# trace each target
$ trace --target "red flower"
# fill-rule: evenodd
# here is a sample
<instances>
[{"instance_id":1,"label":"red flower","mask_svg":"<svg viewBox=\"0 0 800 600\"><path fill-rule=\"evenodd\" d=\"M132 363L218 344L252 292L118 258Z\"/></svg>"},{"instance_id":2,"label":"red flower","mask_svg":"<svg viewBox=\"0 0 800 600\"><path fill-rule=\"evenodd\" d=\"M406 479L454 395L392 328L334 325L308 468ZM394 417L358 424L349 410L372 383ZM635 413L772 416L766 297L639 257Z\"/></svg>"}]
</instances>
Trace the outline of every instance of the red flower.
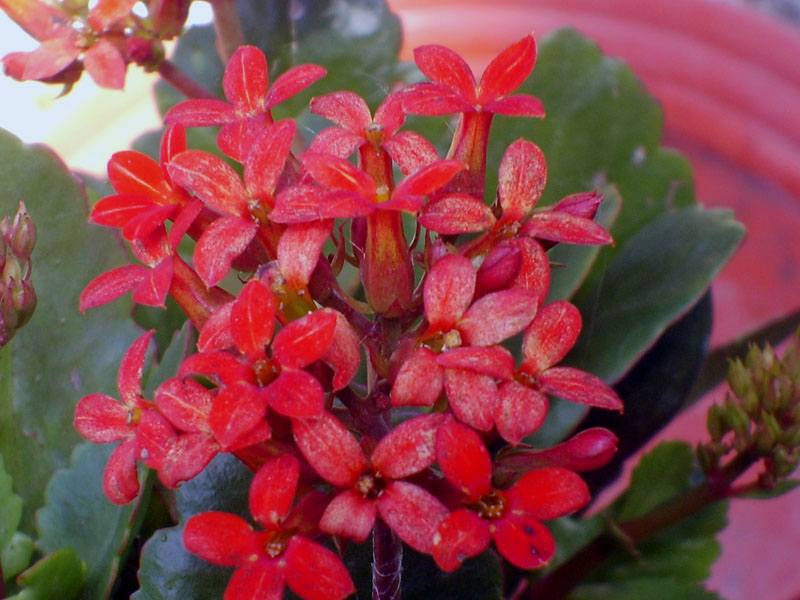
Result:
<instances>
[{"instance_id":1,"label":"red flower","mask_svg":"<svg viewBox=\"0 0 800 600\"><path fill-rule=\"evenodd\" d=\"M223 80L223 89L228 102L210 99L198 99L185 101L172 108L165 117L166 124L178 123L189 127L222 125L217 138L218 146L224 153L240 162L244 162L251 146L266 125L272 123L271 109L307 87L326 74L322 67L310 64L295 66L278 77L268 89L269 80L266 57L261 50L253 46L242 46L232 56L226 67Z\"/></svg>"},{"instance_id":2,"label":"red flower","mask_svg":"<svg viewBox=\"0 0 800 600\"><path fill-rule=\"evenodd\" d=\"M508 490L494 489L491 484L492 468L490 456L479 436L470 428L454 422L439 427L436 439L437 460L447 480L462 492L464 507L453 512L439 524L433 543L433 556L440 568L446 571L456 570L465 558L479 554L485 550L493 539L499 552L513 564L522 569L533 569L545 566L554 554L555 544L552 534L541 522L566 515L584 506L590 499L588 488L581 478L571 471L560 468L545 468L530 471Z\"/></svg>"},{"instance_id":3,"label":"red flower","mask_svg":"<svg viewBox=\"0 0 800 600\"><path fill-rule=\"evenodd\" d=\"M325 117L340 126L325 129L319 132L309 148L309 152L330 154L345 159L354 151L366 145L383 148L400 168L403 173L407 175L430 163L436 161L439 157L435 147L425 138L413 131L398 132L405 119L405 113L402 108L404 92L391 93L378 107L373 118L365 101L355 93L347 91L340 91L312 99L310 107L311 112Z\"/></svg>"},{"instance_id":4,"label":"red flower","mask_svg":"<svg viewBox=\"0 0 800 600\"><path fill-rule=\"evenodd\" d=\"M309 500L301 501L291 509L300 474L300 466L296 458L289 455L281 455L264 464L256 475L251 485L249 496L250 511L256 521L264 530L259 532L243 519L235 515L221 512L206 512L191 517L186 524L182 540L189 551L214 564L237 567L225 591L224 600L257 600L282 598L285 585L304 600L340 600L355 592L354 585L341 560L331 551L303 535L311 533L306 523ZM305 498L317 503L317 493L313 492Z\"/></svg>"},{"instance_id":5,"label":"red flower","mask_svg":"<svg viewBox=\"0 0 800 600\"><path fill-rule=\"evenodd\" d=\"M507 115L539 117L544 116L544 108L539 100L529 95L509 95L523 83L533 69L536 58L536 49L533 35L528 35L503 51L488 64L478 84L472 71L462 57L446 47L435 45L420 46L414 50L415 61L420 69L433 83L421 83L411 87L406 93L403 105L406 112L435 116L454 113L482 112Z\"/></svg>"},{"instance_id":6,"label":"red flower","mask_svg":"<svg viewBox=\"0 0 800 600\"><path fill-rule=\"evenodd\" d=\"M154 404L142 396L141 379L147 348L155 331L151 330L138 338L126 352L122 359L117 379L120 401L103 394L96 393L82 398L78 403L75 410L74 425L77 431L87 439L95 443L123 442L113 451L103 475L103 488L107 497L116 504L125 504L134 499L140 491L136 465L141 450L139 426L143 416L155 408Z\"/></svg>"},{"instance_id":7,"label":"red flower","mask_svg":"<svg viewBox=\"0 0 800 600\"><path fill-rule=\"evenodd\" d=\"M447 392L449 405L459 420L485 432L496 424L500 435L510 441L519 442L519 431L531 432L542 424L547 408L546 400L535 399L527 404L516 402L502 393L498 395L496 379L508 380L513 376L513 358L499 343L523 330L534 317L540 300L536 293L522 289L504 290L488 294L473 302L477 274L469 259L459 255L448 255L438 260L427 275L424 286L423 297L428 327L419 340L421 345L402 365L393 384L391 395L392 405L433 405L443 389Z\"/></svg>"},{"instance_id":8,"label":"red flower","mask_svg":"<svg viewBox=\"0 0 800 600\"><path fill-rule=\"evenodd\" d=\"M396 427L379 442L368 460L357 441L335 417L326 412L318 419L295 420L293 426L294 436L299 449L319 475L332 484L343 489L329 504L320 522L320 528L328 533L347 537L362 542L368 537L377 515L408 545L421 552L428 553L432 551L433 534L437 525L447 514L446 508L430 493L414 484L401 480L427 468L435 462L434 438L437 428L448 419L444 414L422 415L411 419Z\"/></svg>"}]
</instances>

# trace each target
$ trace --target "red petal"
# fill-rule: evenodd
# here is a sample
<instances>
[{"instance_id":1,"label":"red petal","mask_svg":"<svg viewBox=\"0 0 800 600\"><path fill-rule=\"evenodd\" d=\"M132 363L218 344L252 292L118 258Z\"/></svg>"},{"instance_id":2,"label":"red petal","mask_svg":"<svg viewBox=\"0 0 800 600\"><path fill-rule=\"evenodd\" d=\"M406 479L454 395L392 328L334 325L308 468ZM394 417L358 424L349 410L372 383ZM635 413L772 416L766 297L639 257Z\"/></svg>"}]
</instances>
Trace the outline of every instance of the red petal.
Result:
<instances>
[{"instance_id":1,"label":"red petal","mask_svg":"<svg viewBox=\"0 0 800 600\"><path fill-rule=\"evenodd\" d=\"M318 211L317 219L353 218L372 214L376 209L374 204L359 194L345 191L335 191L326 193L322 196ZM386 209L391 202L381 204L382 208Z\"/></svg>"},{"instance_id":2,"label":"red petal","mask_svg":"<svg viewBox=\"0 0 800 600\"><path fill-rule=\"evenodd\" d=\"M481 296L488 292L504 288L516 277L520 270L522 262L522 253L519 247L507 241L503 241L494 247L485 258L477 271L476 290L476 296ZM549 265L544 257L546 272L549 273Z\"/></svg>"},{"instance_id":3,"label":"red petal","mask_svg":"<svg viewBox=\"0 0 800 600\"><path fill-rule=\"evenodd\" d=\"M443 372L436 362L436 355L426 348L421 348L416 351L404 362L397 375L391 391L391 401L393 406L432 406L440 395L443 388Z\"/></svg>"},{"instance_id":4,"label":"red petal","mask_svg":"<svg viewBox=\"0 0 800 600\"><path fill-rule=\"evenodd\" d=\"M414 49L414 59L421 71L431 80L441 85L454 89L470 104L476 104L476 83L474 75L463 58L450 49L439 45L426 45Z\"/></svg>"},{"instance_id":5,"label":"red petal","mask_svg":"<svg viewBox=\"0 0 800 600\"><path fill-rule=\"evenodd\" d=\"M103 305L114 300L135 288L149 276L149 268L139 265L124 265L102 274L91 281L80 295L79 310L84 311L88 309Z\"/></svg>"},{"instance_id":6,"label":"red petal","mask_svg":"<svg viewBox=\"0 0 800 600\"><path fill-rule=\"evenodd\" d=\"M256 279L249 281L241 291L231 307L230 316L230 328L231 334L238 350L253 360L265 357L265 348L269 345L274 331L275 311L274 299L270 290Z\"/></svg>"},{"instance_id":7,"label":"red petal","mask_svg":"<svg viewBox=\"0 0 800 600\"><path fill-rule=\"evenodd\" d=\"M53 76L66 68L77 59L81 51L72 37L60 37L43 41L37 49L27 55L27 59L22 76L22 80L40 80Z\"/></svg>"},{"instance_id":8,"label":"red petal","mask_svg":"<svg viewBox=\"0 0 800 600\"><path fill-rule=\"evenodd\" d=\"M404 179L395 189L392 195L393 197L398 196L410 195L425 196L440 188L450 181L456 173L464 169L465 165L459 161L453 160L436 160L438 161L422 167Z\"/></svg>"},{"instance_id":9,"label":"red petal","mask_svg":"<svg viewBox=\"0 0 800 600\"><path fill-rule=\"evenodd\" d=\"M168 111L164 118L166 125L179 124L188 127L214 126L229 123L236 119L235 109L229 104L221 100L207 99L195 99L179 103Z\"/></svg>"},{"instance_id":10,"label":"red petal","mask_svg":"<svg viewBox=\"0 0 800 600\"><path fill-rule=\"evenodd\" d=\"M182 125L176 124L167 127L162 137L159 150L159 161L163 176L170 184L171 182L166 166L176 155L186 150L187 148L185 129Z\"/></svg>"},{"instance_id":11,"label":"red petal","mask_svg":"<svg viewBox=\"0 0 800 600\"><path fill-rule=\"evenodd\" d=\"M555 551L555 541L547 528L535 519L527 515L519 515L509 514L504 518L499 520L494 523L495 530L493 535L498 551L510 562L520 568L528 570L542 567L551 559Z\"/></svg>"},{"instance_id":12,"label":"red petal","mask_svg":"<svg viewBox=\"0 0 800 600\"><path fill-rule=\"evenodd\" d=\"M110 181L115 190L121 194L132 194L141 195L159 204L164 203L163 187L164 177L161 167L148 156L134 151L122 151L114 153L108 163L107 170ZM95 213L96 208L91 212Z\"/></svg>"},{"instance_id":13,"label":"red petal","mask_svg":"<svg viewBox=\"0 0 800 600\"><path fill-rule=\"evenodd\" d=\"M338 420L328 413L324 413L319 419L305 419L293 421L293 433L298 447L304 456L319 475L337 487L351 488L367 467L366 460L358 442Z\"/></svg>"},{"instance_id":14,"label":"red petal","mask_svg":"<svg viewBox=\"0 0 800 600\"><path fill-rule=\"evenodd\" d=\"M545 211L535 214L527 221L520 231L521 235L526 235L540 239L574 244L593 245L601 245L613 243L612 236L599 224L586 218L559 211Z\"/></svg>"},{"instance_id":15,"label":"red petal","mask_svg":"<svg viewBox=\"0 0 800 600\"><path fill-rule=\"evenodd\" d=\"M149 270L148 275L145 279L134 291L132 298L134 302L144 305L166 308L165 301L173 278L174 268L172 257L167 257L152 269Z\"/></svg>"},{"instance_id":16,"label":"red petal","mask_svg":"<svg viewBox=\"0 0 800 600\"><path fill-rule=\"evenodd\" d=\"M470 304L474 293L476 274L475 269L468 258L458 255L449 255L442 258L433 265L425 280L423 296L426 316L429 323L429 330L447 332L451 330Z\"/></svg>"},{"instance_id":17,"label":"red petal","mask_svg":"<svg viewBox=\"0 0 800 600\"><path fill-rule=\"evenodd\" d=\"M479 85L480 91L478 101L482 106L491 101L508 95L521 85L530 74L534 66L536 58L536 48L533 36L529 35L505 49L489 63L483 74Z\"/></svg>"},{"instance_id":18,"label":"red petal","mask_svg":"<svg viewBox=\"0 0 800 600\"><path fill-rule=\"evenodd\" d=\"M403 481L391 481L378 500L378 511L383 521L407 544L419 552L431 554L433 549L433 542L437 527L448 514L446 507L435 497L425 490L413 484Z\"/></svg>"},{"instance_id":19,"label":"red petal","mask_svg":"<svg viewBox=\"0 0 800 600\"><path fill-rule=\"evenodd\" d=\"M550 280L550 269L549 262L544 250L540 244L531 238L518 238L510 240L511 244L520 250L521 263L518 274L508 286L511 289L526 289L538 293L540 307L544 301L549 290Z\"/></svg>"},{"instance_id":20,"label":"red petal","mask_svg":"<svg viewBox=\"0 0 800 600\"><path fill-rule=\"evenodd\" d=\"M155 330L150 330L135 340L124 355L121 361L117 379L117 385L122 402L129 407L136 407L142 398L141 381L146 354L150 342Z\"/></svg>"},{"instance_id":21,"label":"red petal","mask_svg":"<svg viewBox=\"0 0 800 600\"><path fill-rule=\"evenodd\" d=\"M536 313L539 298L537 294L528 290L516 289L490 293L479 299L470 306L459 321L458 328L462 335L463 343L479 346L487 346L496 344L513 336L522 331L532 320Z\"/></svg>"},{"instance_id":22,"label":"red petal","mask_svg":"<svg viewBox=\"0 0 800 600\"><path fill-rule=\"evenodd\" d=\"M490 209L482 202L473 197L466 194L449 194L428 205L423 211L418 220L424 227L441 234L448 235L485 231L494 224L495 218Z\"/></svg>"},{"instance_id":23,"label":"red petal","mask_svg":"<svg viewBox=\"0 0 800 600\"><path fill-rule=\"evenodd\" d=\"M286 574L286 581L291 590L305 600L341 600L355 592L355 587L341 559L328 549L301 536L293 536L289 543L285 556L288 566Z\"/></svg>"},{"instance_id":24,"label":"red petal","mask_svg":"<svg viewBox=\"0 0 800 600\"><path fill-rule=\"evenodd\" d=\"M586 405L612 410L623 411L623 403L613 389L598 377L578 369L567 367L554 367L547 370L538 377L541 388L544 392L572 402L576 402Z\"/></svg>"},{"instance_id":25,"label":"red petal","mask_svg":"<svg viewBox=\"0 0 800 600\"><path fill-rule=\"evenodd\" d=\"M222 125L217 135L217 147L226 155L241 163L245 163L248 154L258 138L262 135L267 125L266 116L264 112L259 112L252 116L237 119L232 122Z\"/></svg>"},{"instance_id":26,"label":"red petal","mask_svg":"<svg viewBox=\"0 0 800 600\"><path fill-rule=\"evenodd\" d=\"M478 373L500 379L512 379L514 374L514 359L510 352L501 346L491 346L489 347L462 347L450 349L437 356L436 360L441 367L449 368L466 369Z\"/></svg>"},{"instance_id":27,"label":"red petal","mask_svg":"<svg viewBox=\"0 0 800 600\"><path fill-rule=\"evenodd\" d=\"M524 94L514 95L491 101L484 108L485 112L510 116L521 116L539 118L545 117L545 108L541 101L536 97Z\"/></svg>"},{"instance_id":28,"label":"red petal","mask_svg":"<svg viewBox=\"0 0 800 600\"><path fill-rule=\"evenodd\" d=\"M401 479L421 471L432 465L436 461L435 442L437 429L449 419L444 414L427 414L412 418L398 425L378 443L371 456L371 461L376 471L390 479Z\"/></svg>"},{"instance_id":29,"label":"red petal","mask_svg":"<svg viewBox=\"0 0 800 600\"><path fill-rule=\"evenodd\" d=\"M182 363L179 369L178 376L183 377L196 374L211 375L216 377L227 385L243 381L255 383L251 369L229 353L218 351L208 351L188 356Z\"/></svg>"},{"instance_id":30,"label":"red petal","mask_svg":"<svg viewBox=\"0 0 800 600\"><path fill-rule=\"evenodd\" d=\"M492 377L475 373L471 371L459 369L445 369L445 388L450 406L459 421L481 431L490 431L494 424L494 413L497 402L497 389Z\"/></svg>"},{"instance_id":31,"label":"red petal","mask_svg":"<svg viewBox=\"0 0 800 600\"><path fill-rule=\"evenodd\" d=\"M230 320L233 301L223 305L214 312L206 321L201 329L197 344L198 349L202 352L213 350L222 350L234 347L233 337L230 328Z\"/></svg>"},{"instance_id":32,"label":"red petal","mask_svg":"<svg viewBox=\"0 0 800 600\"><path fill-rule=\"evenodd\" d=\"M249 501L250 511L254 518L262 527L273 530L280 529L280 523L289 511L293 503L300 472L300 464L296 458L288 454L284 454L272 458L262 466L256 474L251 484L249 492Z\"/></svg>"},{"instance_id":33,"label":"red petal","mask_svg":"<svg viewBox=\"0 0 800 600\"><path fill-rule=\"evenodd\" d=\"M210 432L208 420L214 398L212 393L199 383L193 380L175 377L167 380L158 387L154 395L154 400L160 412L178 429L189 432Z\"/></svg>"},{"instance_id":34,"label":"red petal","mask_svg":"<svg viewBox=\"0 0 800 600\"><path fill-rule=\"evenodd\" d=\"M319 525L321 530L332 535L347 537L360 543L365 541L371 532L377 512L377 505L374 500L365 498L361 493L354 490L345 490L336 496L327 507L320 521Z\"/></svg>"},{"instance_id":35,"label":"red petal","mask_svg":"<svg viewBox=\"0 0 800 600\"><path fill-rule=\"evenodd\" d=\"M331 344L336 326L337 318L334 313L327 311L315 311L288 324L276 335L273 345L273 356L284 368L295 369L300 369L319 359L327 350Z\"/></svg>"},{"instance_id":36,"label":"red petal","mask_svg":"<svg viewBox=\"0 0 800 600\"><path fill-rule=\"evenodd\" d=\"M268 386L264 391L265 396L271 408L278 413L291 418L316 418L322 415L325 405L325 399L323 387L316 378L307 372L299 370L284 370L277 379Z\"/></svg>"},{"instance_id":37,"label":"red petal","mask_svg":"<svg viewBox=\"0 0 800 600\"><path fill-rule=\"evenodd\" d=\"M205 512L192 516L186 523L183 533L183 542L186 549L207 561L216 564L226 566L236 566L245 563L254 553L254 534L253 529L244 519L232 514L221 512Z\"/></svg>"},{"instance_id":38,"label":"red petal","mask_svg":"<svg viewBox=\"0 0 800 600\"><path fill-rule=\"evenodd\" d=\"M366 142L363 137L356 135L345 129L337 126L334 126L323 129L315 136L308 149L309 153L319 153L330 154L342 158L347 158L359 147Z\"/></svg>"},{"instance_id":39,"label":"red petal","mask_svg":"<svg viewBox=\"0 0 800 600\"><path fill-rule=\"evenodd\" d=\"M222 389L214 400L208 420L215 437L224 450L233 444L241 437L249 433L265 417L267 409L267 402L251 384L237 384Z\"/></svg>"},{"instance_id":40,"label":"red petal","mask_svg":"<svg viewBox=\"0 0 800 600\"><path fill-rule=\"evenodd\" d=\"M73 423L75 428L83 437L95 443L106 443L129 438L135 434L135 428L130 422L130 412L125 406L116 400L103 394L96 393L83 397L77 404Z\"/></svg>"},{"instance_id":41,"label":"red petal","mask_svg":"<svg viewBox=\"0 0 800 600\"><path fill-rule=\"evenodd\" d=\"M313 178L325 187L331 190L340 190L352 192L360 195L370 201L374 199L377 193L375 183L368 174L345 159L323 154L304 153L301 157L303 165Z\"/></svg>"},{"instance_id":42,"label":"red petal","mask_svg":"<svg viewBox=\"0 0 800 600\"><path fill-rule=\"evenodd\" d=\"M277 195L274 208L269 214L269 220L278 223L302 223L320 219L320 206L323 198L326 194L325 190L315 185L300 184L290 187Z\"/></svg>"},{"instance_id":43,"label":"red petal","mask_svg":"<svg viewBox=\"0 0 800 600\"><path fill-rule=\"evenodd\" d=\"M577 340L582 326L581 314L576 307L568 302L562 300L546 305L541 309L525 332L522 347L523 360L520 369L532 375L537 375L546 369L561 361Z\"/></svg>"},{"instance_id":44,"label":"red petal","mask_svg":"<svg viewBox=\"0 0 800 600\"><path fill-rule=\"evenodd\" d=\"M153 208L153 201L147 197L139 194L129 193L122 193L103 198L96 203L90 213L89 221L102 225L116 227L122 227L132 219Z\"/></svg>"},{"instance_id":45,"label":"red petal","mask_svg":"<svg viewBox=\"0 0 800 600\"><path fill-rule=\"evenodd\" d=\"M242 254L256 234L257 227L256 223L236 216L218 218L207 227L197 242L194 252L194 262L197 273L207 287L212 287L219 283L229 272L234 259Z\"/></svg>"},{"instance_id":46,"label":"red petal","mask_svg":"<svg viewBox=\"0 0 800 600\"><path fill-rule=\"evenodd\" d=\"M410 87L405 93L403 108L407 113L434 116L439 116L456 113L475 112L473 104L467 101L459 92L448 87L432 83L421 83Z\"/></svg>"},{"instance_id":47,"label":"red petal","mask_svg":"<svg viewBox=\"0 0 800 600\"><path fill-rule=\"evenodd\" d=\"M296 126L294 120L288 119L272 124L263 131L254 142L247 155L244 167L244 179L250 195L255 198L262 198L273 194L277 186L279 178L283 169L295 135Z\"/></svg>"},{"instance_id":48,"label":"red petal","mask_svg":"<svg viewBox=\"0 0 800 600\"><path fill-rule=\"evenodd\" d=\"M334 313L337 319L333 340L330 347L320 359L331 367L334 373L331 385L334 390L342 389L351 381L358 371L361 360L361 344L358 336L345 317L332 309L321 309Z\"/></svg>"},{"instance_id":49,"label":"red petal","mask_svg":"<svg viewBox=\"0 0 800 600\"><path fill-rule=\"evenodd\" d=\"M502 223L510 221L520 221L533 209L540 199L546 183L547 170L544 155L536 145L523 139L519 139L511 144L506 150L501 161L498 173L498 198L503 211Z\"/></svg>"},{"instance_id":50,"label":"red petal","mask_svg":"<svg viewBox=\"0 0 800 600\"><path fill-rule=\"evenodd\" d=\"M282 600L284 594L286 571L284 561L268 559L257 560L259 550L255 550L251 556L251 562L243 562L241 567L235 571L226 588L223 600Z\"/></svg>"},{"instance_id":51,"label":"red petal","mask_svg":"<svg viewBox=\"0 0 800 600\"><path fill-rule=\"evenodd\" d=\"M391 199L377 205L381 210L403 211L414 214L418 212L420 208L424 205L425 201L424 197L420 196L406 195L399 195L393 194Z\"/></svg>"},{"instance_id":52,"label":"red petal","mask_svg":"<svg viewBox=\"0 0 800 600\"><path fill-rule=\"evenodd\" d=\"M204 208L204 204L200 199L192 199L180 209L174 221L169 233L169 247L175 252L186 233L197 217L203 210L210 211Z\"/></svg>"},{"instance_id":53,"label":"red petal","mask_svg":"<svg viewBox=\"0 0 800 600\"><path fill-rule=\"evenodd\" d=\"M188 150L175 156L168 166L169 173L175 183L197 195L209 207L224 214L246 217L249 213L247 208L248 196L239 176L230 165L217 156L198 150Z\"/></svg>"},{"instance_id":54,"label":"red petal","mask_svg":"<svg viewBox=\"0 0 800 600\"><path fill-rule=\"evenodd\" d=\"M320 253L324 243L329 237L333 225L332 221L305 223L289 226L283 234L278 244L277 257L281 272L289 286L301 290L308 283L320 257Z\"/></svg>"},{"instance_id":55,"label":"red petal","mask_svg":"<svg viewBox=\"0 0 800 600\"><path fill-rule=\"evenodd\" d=\"M158 469L159 478L168 488L175 488L181 483L192 479L202 471L220 451L219 445L208 435L204 433L192 433L182 435L174 440L161 460Z\"/></svg>"},{"instance_id":56,"label":"red petal","mask_svg":"<svg viewBox=\"0 0 800 600\"><path fill-rule=\"evenodd\" d=\"M130 14L133 7L137 0L99 0L95 6L90 10L88 21L92 28L98 31L102 31Z\"/></svg>"},{"instance_id":57,"label":"red petal","mask_svg":"<svg viewBox=\"0 0 800 600\"><path fill-rule=\"evenodd\" d=\"M389 94L381 103L376 110L373 121L382 127L382 136L384 141L394 136L395 132L403 125L406 117L403 107L404 93L401 89L400 91Z\"/></svg>"},{"instance_id":58,"label":"red petal","mask_svg":"<svg viewBox=\"0 0 800 600\"><path fill-rule=\"evenodd\" d=\"M281 103L292 96L298 93L318 80L326 74L326 70L320 66L313 64L306 64L292 67L283 73L278 77L270 88L266 98L266 108L269 109Z\"/></svg>"},{"instance_id":59,"label":"red petal","mask_svg":"<svg viewBox=\"0 0 800 600\"><path fill-rule=\"evenodd\" d=\"M139 485L136 461L138 454L139 446L135 439L131 439L122 443L112 452L103 474L103 490L109 500L115 504L122 505L130 502L139 494Z\"/></svg>"},{"instance_id":60,"label":"red petal","mask_svg":"<svg viewBox=\"0 0 800 600\"><path fill-rule=\"evenodd\" d=\"M148 238L155 230L160 228L167 219L172 217L179 209L177 205L171 205L163 206L151 205L151 207L147 210L129 220L122 228L122 234L125 239L131 241L135 241Z\"/></svg>"},{"instance_id":61,"label":"red petal","mask_svg":"<svg viewBox=\"0 0 800 600\"><path fill-rule=\"evenodd\" d=\"M363 137L365 128L372 123L372 115L365 101L355 93L348 91L338 91L312 99L310 106L310 112L320 115L348 130Z\"/></svg>"},{"instance_id":62,"label":"red petal","mask_svg":"<svg viewBox=\"0 0 800 600\"><path fill-rule=\"evenodd\" d=\"M137 440L139 444L139 457L149 468L160 469L164 458L177 436L175 431L166 419L159 411L152 409L144 412L137 426Z\"/></svg>"},{"instance_id":63,"label":"red petal","mask_svg":"<svg viewBox=\"0 0 800 600\"><path fill-rule=\"evenodd\" d=\"M542 393L522 385L514 381L508 381L501 384L498 390L498 401L495 413L495 420L498 432L503 439L513 444L519 444L524 437L536 431L544 422L546 418L549 404L547 397Z\"/></svg>"},{"instance_id":64,"label":"red petal","mask_svg":"<svg viewBox=\"0 0 800 600\"><path fill-rule=\"evenodd\" d=\"M479 554L486 550L491 542L490 525L476 514L466 509L459 509L452 513L439 524L434 540L433 556L438 566L445 571L455 571L465 559Z\"/></svg>"},{"instance_id":65,"label":"red petal","mask_svg":"<svg viewBox=\"0 0 800 600\"><path fill-rule=\"evenodd\" d=\"M383 147L405 175L415 172L422 167L439 159L438 150L425 138L414 131L404 131L394 135L383 143Z\"/></svg>"},{"instance_id":66,"label":"red petal","mask_svg":"<svg viewBox=\"0 0 800 600\"><path fill-rule=\"evenodd\" d=\"M561 517L580 509L590 501L590 495L588 487L581 477L571 471L560 468L544 468L532 471L523 476L507 493L509 503L508 512L518 514L525 513L538 520L547 520Z\"/></svg>"},{"instance_id":67,"label":"red petal","mask_svg":"<svg viewBox=\"0 0 800 600\"><path fill-rule=\"evenodd\" d=\"M491 485L492 465L491 458L480 436L469 427L456 422L450 422L440 427L436 437L436 457L444 475L455 487L465 494L470 502L474 502L492 491Z\"/></svg>"},{"instance_id":68,"label":"red petal","mask_svg":"<svg viewBox=\"0 0 800 600\"><path fill-rule=\"evenodd\" d=\"M240 46L231 57L226 67L223 79L223 87L226 98L242 113L248 113L265 110L265 99L268 83L267 62L264 53L255 46Z\"/></svg>"},{"instance_id":69,"label":"red petal","mask_svg":"<svg viewBox=\"0 0 800 600\"><path fill-rule=\"evenodd\" d=\"M84 53L83 60L84 67L94 82L101 87L111 89L120 90L124 87L126 70L126 64L124 59L117 48L109 41L101 38L97 41Z\"/></svg>"},{"instance_id":70,"label":"red petal","mask_svg":"<svg viewBox=\"0 0 800 600\"><path fill-rule=\"evenodd\" d=\"M600 204L603 200L603 196L596 191L592 191L569 195L565 197L552 206L552 210L566 213L590 219L594 218Z\"/></svg>"}]
</instances>

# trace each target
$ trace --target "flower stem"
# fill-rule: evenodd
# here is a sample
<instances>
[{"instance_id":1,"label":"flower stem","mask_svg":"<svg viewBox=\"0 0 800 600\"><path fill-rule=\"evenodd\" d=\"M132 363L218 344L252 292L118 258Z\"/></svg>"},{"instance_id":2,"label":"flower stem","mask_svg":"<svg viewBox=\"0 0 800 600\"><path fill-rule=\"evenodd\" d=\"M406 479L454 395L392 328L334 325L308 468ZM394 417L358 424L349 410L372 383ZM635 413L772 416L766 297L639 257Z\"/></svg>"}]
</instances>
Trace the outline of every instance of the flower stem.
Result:
<instances>
[{"instance_id":1,"label":"flower stem","mask_svg":"<svg viewBox=\"0 0 800 600\"><path fill-rule=\"evenodd\" d=\"M210 0L213 10L216 35L217 35L217 50L224 64L226 64L237 49L244 44L244 36L236 4L234 0Z\"/></svg>"},{"instance_id":2,"label":"flower stem","mask_svg":"<svg viewBox=\"0 0 800 600\"><path fill-rule=\"evenodd\" d=\"M190 99L217 99L217 97L202 86L189 76L172 62L165 59L159 64L158 71L161 76L178 91Z\"/></svg>"},{"instance_id":3,"label":"flower stem","mask_svg":"<svg viewBox=\"0 0 800 600\"><path fill-rule=\"evenodd\" d=\"M646 514L618 525L619 531L626 539L626 544L635 545L644 541L666 528L700 511L716 501L729 497L731 485L758 457L754 452L746 451L738 455L722 469L708 478L705 482L669 503L659 507ZM517 597L521 600L554 600L564 598L594 570L619 550L619 540L605 531L551 573L534 584Z\"/></svg>"},{"instance_id":4,"label":"flower stem","mask_svg":"<svg viewBox=\"0 0 800 600\"><path fill-rule=\"evenodd\" d=\"M373 531L373 563L372 600L400 600L401 590L402 543L398 536L381 520L377 518Z\"/></svg>"}]
</instances>

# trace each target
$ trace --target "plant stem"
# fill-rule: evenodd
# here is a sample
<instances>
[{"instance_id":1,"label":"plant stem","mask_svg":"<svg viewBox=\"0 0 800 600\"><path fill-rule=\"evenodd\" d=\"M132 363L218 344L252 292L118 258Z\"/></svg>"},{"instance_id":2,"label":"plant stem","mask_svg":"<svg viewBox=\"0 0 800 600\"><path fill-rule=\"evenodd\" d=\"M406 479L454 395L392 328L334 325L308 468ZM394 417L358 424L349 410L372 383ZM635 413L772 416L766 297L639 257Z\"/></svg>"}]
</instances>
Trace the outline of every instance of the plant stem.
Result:
<instances>
[{"instance_id":1,"label":"plant stem","mask_svg":"<svg viewBox=\"0 0 800 600\"><path fill-rule=\"evenodd\" d=\"M210 0L213 9L215 28L217 39L217 50L224 64L226 64L237 49L244 44L244 36L236 4L234 0Z\"/></svg>"},{"instance_id":2,"label":"plant stem","mask_svg":"<svg viewBox=\"0 0 800 600\"><path fill-rule=\"evenodd\" d=\"M170 61L165 59L159 64L158 71L161 76L178 91L190 99L217 99L216 96L207 90Z\"/></svg>"},{"instance_id":3,"label":"plant stem","mask_svg":"<svg viewBox=\"0 0 800 600\"><path fill-rule=\"evenodd\" d=\"M377 518L373 530L373 563L372 600L400 600L401 590L402 543L398 536L381 520Z\"/></svg>"},{"instance_id":4,"label":"plant stem","mask_svg":"<svg viewBox=\"0 0 800 600\"><path fill-rule=\"evenodd\" d=\"M745 451L738 455L718 472L711 475L704 483L672 501L643 515L620 524L619 529L630 544L635 545L644 541L666 528L698 512L713 503L729 496L730 486L757 458L755 452ZM528 588L524 593L518 596L522 600L553 600L565 598L573 588L580 584L593 570L607 560L619 547L619 541L607 533L602 533L554 571Z\"/></svg>"}]
</instances>

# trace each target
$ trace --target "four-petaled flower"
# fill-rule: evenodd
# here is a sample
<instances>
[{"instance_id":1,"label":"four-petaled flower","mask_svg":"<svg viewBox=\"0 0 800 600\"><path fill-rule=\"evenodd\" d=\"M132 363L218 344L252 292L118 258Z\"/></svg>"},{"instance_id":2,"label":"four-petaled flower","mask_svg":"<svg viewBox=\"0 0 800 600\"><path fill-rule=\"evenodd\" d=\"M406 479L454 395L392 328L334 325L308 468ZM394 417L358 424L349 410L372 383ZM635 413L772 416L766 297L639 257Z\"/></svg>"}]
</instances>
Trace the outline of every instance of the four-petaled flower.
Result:
<instances>
[{"instance_id":1,"label":"four-petaled flower","mask_svg":"<svg viewBox=\"0 0 800 600\"><path fill-rule=\"evenodd\" d=\"M186 522L182 540L189 551L212 563L237 568L225 590L224 600L257 600L282 598L285 585L304 600L340 600L354 592L354 585L342 561L331 551L308 538L315 533L313 525L308 523L309 517L320 504L320 492L311 492L292 507L300 475L300 463L292 455L280 455L261 466L251 485L249 495L250 512L263 531L256 530L240 516L222 512L206 512L195 515Z\"/></svg>"}]
</instances>

